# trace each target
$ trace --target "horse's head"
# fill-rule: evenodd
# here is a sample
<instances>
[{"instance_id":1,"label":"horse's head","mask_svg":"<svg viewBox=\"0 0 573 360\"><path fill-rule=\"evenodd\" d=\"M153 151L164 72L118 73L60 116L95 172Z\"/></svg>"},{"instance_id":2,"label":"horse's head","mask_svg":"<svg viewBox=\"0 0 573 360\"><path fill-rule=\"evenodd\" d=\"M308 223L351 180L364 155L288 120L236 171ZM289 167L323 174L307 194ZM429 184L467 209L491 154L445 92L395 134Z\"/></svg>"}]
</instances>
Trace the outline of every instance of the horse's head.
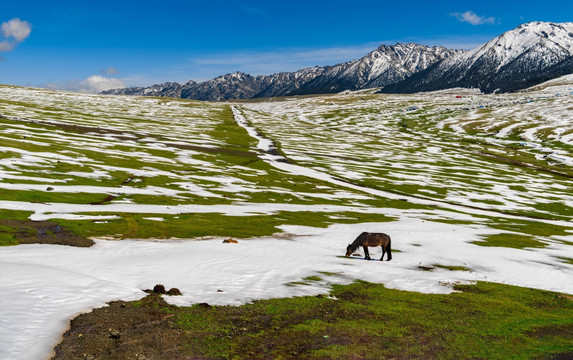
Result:
<instances>
[{"instance_id":1,"label":"horse's head","mask_svg":"<svg viewBox=\"0 0 573 360\"><path fill-rule=\"evenodd\" d=\"M352 253L352 246L350 243L347 247L346 251L346 255L344 256L349 257Z\"/></svg>"}]
</instances>

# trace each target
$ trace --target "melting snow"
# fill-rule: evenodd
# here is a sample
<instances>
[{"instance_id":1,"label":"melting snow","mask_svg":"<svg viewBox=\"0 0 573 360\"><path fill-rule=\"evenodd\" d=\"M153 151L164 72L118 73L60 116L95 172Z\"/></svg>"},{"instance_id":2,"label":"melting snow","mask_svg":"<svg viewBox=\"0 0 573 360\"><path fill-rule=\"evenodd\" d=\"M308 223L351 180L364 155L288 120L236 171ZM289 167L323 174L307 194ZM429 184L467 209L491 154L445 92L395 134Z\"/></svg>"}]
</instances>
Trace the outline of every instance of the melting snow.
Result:
<instances>
[{"instance_id":1,"label":"melting snow","mask_svg":"<svg viewBox=\"0 0 573 360\"><path fill-rule=\"evenodd\" d=\"M331 284L346 284L356 279L382 283L391 288L430 293L448 293L452 291L450 284L461 281L483 280L563 292L573 294L573 265L559 262L556 257L565 255L569 247L552 243L545 249L517 249L482 247L469 243L493 231L483 226L454 225L423 220L417 216L403 216L395 222L342 225L334 225L326 229L286 226L282 230L291 234L288 240L270 237L240 240L238 245L224 245L220 239L201 241L140 241L134 240L114 241L96 240L96 245L90 248L80 248L52 245L23 245L0 249L0 264L3 281L0 287L3 296L0 311L0 358L5 359L39 359L47 357L71 318L78 314L116 299L135 300L146 295L141 291L159 283L181 289L183 296L165 298L175 305L189 305L199 302L236 305L263 298L311 295L327 292ZM392 262L366 261L360 258L342 258L345 246L362 231L385 232L392 236L394 253ZM418 269L419 263L462 266L472 271L451 271L439 269L429 272ZM309 275L319 275L324 281L310 282L308 286L286 286ZM371 250L373 258L381 254L381 250ZM573 241L573 236L567 236L567 241Z\"/></svg>"}]
</instances>

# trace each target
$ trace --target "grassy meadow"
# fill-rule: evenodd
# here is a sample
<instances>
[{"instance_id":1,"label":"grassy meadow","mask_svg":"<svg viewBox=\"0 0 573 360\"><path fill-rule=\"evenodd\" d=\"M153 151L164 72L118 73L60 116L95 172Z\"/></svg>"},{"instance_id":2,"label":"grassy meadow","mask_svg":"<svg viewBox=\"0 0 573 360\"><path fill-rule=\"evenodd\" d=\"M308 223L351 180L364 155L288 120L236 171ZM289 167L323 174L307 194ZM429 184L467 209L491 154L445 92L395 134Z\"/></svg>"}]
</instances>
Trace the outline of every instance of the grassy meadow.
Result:
<instances>
[{"instance_id":1,"label":"grassy meadow","mask_svg":"<svg viewBox=\"0 0 573 360\"><path fill-rule=\"evenodd\" d=\"M573 100L558 86L530 92L484 95L466 89L411 95L384 95L365 92L226 103L210 103L177 99L120 97L77 94L0 85L0 245L11 246L65 236L104 240L145 239L157 240L230 238L243 239L285 235L284 226L323 228L338 224L391 223L408 214L428 223L487 229L479 240L471 239L472 245L507 251L552 251L550 266L570 271L572 265L573 165ZM517 358L564 359L573 353L573 303L570 295L485 282L454 286L455 293L438 295L396 290L360 280L350 285L328 284L332 295L260 300L241 306L175 307L162 303L131 302L128 307L154 306L166 313L185 338L177 345L184 354L201 358L357 358L498 359ZM420 272L479 272L463 264L443 264L438 261ZM407 231L394 237L396 256L422 244L399 245ZM290 284L303 287L323 280L319 273ZM273 144L272 153L261 146L261 138ZM247 128L238 123L234 111L244 117Z\"/></svg>"}]
</instances>

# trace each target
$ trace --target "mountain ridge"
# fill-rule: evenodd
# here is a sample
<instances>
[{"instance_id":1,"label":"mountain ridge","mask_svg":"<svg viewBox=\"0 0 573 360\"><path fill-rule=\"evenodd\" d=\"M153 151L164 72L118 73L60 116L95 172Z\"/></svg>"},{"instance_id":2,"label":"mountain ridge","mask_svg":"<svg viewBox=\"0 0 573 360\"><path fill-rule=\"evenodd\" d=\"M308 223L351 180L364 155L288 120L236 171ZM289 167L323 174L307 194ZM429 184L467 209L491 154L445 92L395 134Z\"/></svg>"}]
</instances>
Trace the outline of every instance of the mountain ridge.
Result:
<instances>
[{"instance_id":1,"label":"mountain ridge","mask_svg":"<svg viewBox=\"0 0 573 360\"><path fill-rule=\"evenodd\" d=\"M333 65L309 67L297 71L255 76L239 72L222 75L201 83L190 81L184 84L169 82L148 87L135 87L105 91L101 94L148 96L163 96L212 101L341 92L347 90L358 90L372 88L381 88L380 93L409 93L457 87L478 88L484 93L516 91L562 75L573 73L573 23L529 22L509 31L472 50L453 50L438 46L431 47L412 43L398 43L394 45L382 45L359 59Z\"/></svg>"},{"instance_id":2,"label":"mountain ridge","mask_svg":"<svg viewBox=\"0 0 573 360\"><path fill-rule=\"evenodd\" d=\"M222 75L207 81L199 83L192 81L183 84L168 82L147 87L134 87L104 91L102 94L171 97L211 101L297 95L327 93L375 87L379 87L402 80L416 72L450 56L464 52L464 50L451 50L438 46L431 47L412 43L405 44L399 43L393 45L383 45L359 59L332 65L304 68L294 72L282 72L270 75L262 75L254 76L237 71L233 73Z\"/></svg>"},{"instance_id":3,"label":"mountain ridge","mask_svg":"<svg viewBox=\"0 0 573 360\"><path fill-rule=\"evenodd\" d=\"M512 30L506 32L479 47L465 53L438 63L415 74L409 78L383 88L380 92L389 93L410 93L422 91L429 91L455 87L478 88L484 93L516 91L562 75L573 73L573 22L565 23L530 22L523 24Z\"/></svg>"}]
</instances>

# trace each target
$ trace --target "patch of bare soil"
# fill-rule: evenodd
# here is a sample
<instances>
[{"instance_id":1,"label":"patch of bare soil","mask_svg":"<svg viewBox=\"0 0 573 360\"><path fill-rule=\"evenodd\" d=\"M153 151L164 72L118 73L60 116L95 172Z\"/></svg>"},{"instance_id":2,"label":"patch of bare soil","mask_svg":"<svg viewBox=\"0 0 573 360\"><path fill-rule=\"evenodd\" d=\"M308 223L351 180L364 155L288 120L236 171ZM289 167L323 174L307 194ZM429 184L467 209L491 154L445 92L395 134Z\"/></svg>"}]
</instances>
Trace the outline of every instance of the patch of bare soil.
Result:
<instances>
[{"instance_id":1,"label":"patch of bare soil","mask_svg":"<svg viewBox=\"0 0 573 360\"><path fill-rule=\"evenodd\" d=\"M63 336L62 342L56 346L53 360L76 360L80 359L93 360L114 360L135 359L139 360L170 359L192 359L184 355L183 346L186 336L173 321L174 314L169 313L169 309L173 307L165 302L159 294L151 294L139 301L135 302L113 301L106 307L96 309L89 313L80 315L71 321L70 328Z\"/></svg>"},{"instance_id":2,"label":"patch of bare soil","mask_svg":"<svg viewBox=\"0 0 573 360\"><path fill-rule=\"evenodd\" d=\"M91 247L94 243L92 240L79 236L56 223L47 221L16 220L10 219L0 219L0 224L14 229L16 230L15 239L21 244L33 244L37 243L42 244L50 244L65 245L81 247Z\"/></svg>"}]
</instances>

